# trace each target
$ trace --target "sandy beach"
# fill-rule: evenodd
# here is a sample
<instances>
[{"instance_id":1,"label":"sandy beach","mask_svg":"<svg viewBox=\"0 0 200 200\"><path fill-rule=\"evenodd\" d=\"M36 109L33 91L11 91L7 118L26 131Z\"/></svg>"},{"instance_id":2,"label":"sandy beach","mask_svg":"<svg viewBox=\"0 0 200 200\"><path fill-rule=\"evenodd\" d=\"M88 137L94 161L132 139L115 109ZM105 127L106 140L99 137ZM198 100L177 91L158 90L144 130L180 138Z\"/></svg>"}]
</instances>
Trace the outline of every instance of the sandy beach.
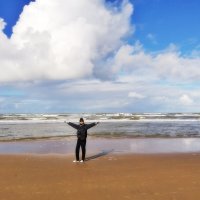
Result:
<instances>
[{"instance_id":1,"label":"sandy beach","mask_svg":"<svg viewBox=\"0 0 200 200\"><path fill-rule=\"evenodd\" d=\"M200 153L176 154L136 154L122 155L109 153L107 154L96 154L96 158L92 157L84 163L72 163L73 156L55 155L22 154L14 155L0 155L0 194L1 200L17 200L15 199L25 200L40 199L44 200L89 199L113 199L158 200L195 200L200 199Z\"/></svg>"}]
</instances>

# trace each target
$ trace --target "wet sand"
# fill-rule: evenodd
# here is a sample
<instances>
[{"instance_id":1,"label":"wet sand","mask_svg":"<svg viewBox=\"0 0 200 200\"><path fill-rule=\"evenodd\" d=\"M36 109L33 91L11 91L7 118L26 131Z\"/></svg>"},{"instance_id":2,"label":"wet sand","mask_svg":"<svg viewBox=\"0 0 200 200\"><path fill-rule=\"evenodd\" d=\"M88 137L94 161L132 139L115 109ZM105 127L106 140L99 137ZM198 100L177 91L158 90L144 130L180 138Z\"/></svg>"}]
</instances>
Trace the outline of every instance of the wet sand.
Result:
<instances>
[{"instance_id":1,"label":"wet sand","mask_svg":"<svg viewBox=\"0 0 200 200\"><path fill-rule=\"evenodd\" d=\"M84 163L72 163L73 158L72 154L67 156L59 154L42 155L36 154L0 155L0 200L33 200L37 199L48 200L72 200L76 199L99 200L113 199L120 200L124 199L145 200L200 200L200 153L164 154L117 154L110 152L102 154L98 154Z\"/></svg>"},{"instance_id":2,"label":"wet sand","mask_svg":"<svg viewBox=\"0 0 200 200\"><path fill-rule=\"evenodd\" d=\"M87 152L89 155L94 153L98 153L104 151L109 151L113 150L114 153L124 153L122 154L133 153L155 154L160 153L187 153L200 152L200 138L143 138L113 137L93 137L89 136L87 140ZM73 137L60 138L44 139L34 140L14 141L0 142L0 154L20 154L24 153L35 154L60 154L65 155L74 154L74 150L76 145L77 138L73 136Z\"/></svg>"}]
</instances>

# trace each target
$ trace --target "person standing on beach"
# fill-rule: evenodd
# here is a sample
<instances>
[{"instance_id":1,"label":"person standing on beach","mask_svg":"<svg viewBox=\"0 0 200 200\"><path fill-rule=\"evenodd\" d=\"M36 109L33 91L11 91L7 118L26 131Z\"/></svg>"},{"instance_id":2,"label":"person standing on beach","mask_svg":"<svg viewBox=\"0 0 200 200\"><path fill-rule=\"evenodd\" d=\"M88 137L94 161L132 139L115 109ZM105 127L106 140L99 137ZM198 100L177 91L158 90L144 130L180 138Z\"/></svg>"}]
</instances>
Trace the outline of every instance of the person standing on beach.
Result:
<instances>
[{"instance_id":1,"label":"person standing on beach","mask_svg":"<svg viewBox=\"0 0 200 200\"><path fill-rule=\"evenodd\" d=\"M75 124L71 122L64 122L66 123L77 130L77 142L75 152L76 156L76 160L72 161L75 162L79 162L79 155L80 148L81 146L82 152L82 160L80 162L84 162L85 161L86 147L87 131L90 128L98 124L99 124L99 122L95 122L90 124L86 124L84 123L84 119L82 118L80 118L79 122L79 126L78 124Z\"/></svg>"}]
</instances>

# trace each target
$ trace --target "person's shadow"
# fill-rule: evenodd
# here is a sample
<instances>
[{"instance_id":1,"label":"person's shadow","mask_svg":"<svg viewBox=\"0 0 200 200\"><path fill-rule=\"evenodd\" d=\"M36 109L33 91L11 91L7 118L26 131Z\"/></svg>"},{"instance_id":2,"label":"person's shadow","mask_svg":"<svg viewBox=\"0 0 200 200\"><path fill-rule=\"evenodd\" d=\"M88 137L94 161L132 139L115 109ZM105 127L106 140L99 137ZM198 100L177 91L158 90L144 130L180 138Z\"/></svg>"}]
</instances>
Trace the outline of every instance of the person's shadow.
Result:
<instances>
[{"instance_id":1,"label":"person's shadow","mask_svg":"<svg viewBox=\"0 0 200 200\"><path fill-rule=\"evenodd\" d=\"M111 150L104 150L101 152L92 156L86 158L85 161L93 160L94 159L107 155L115 150L113 149L109 149Z\"/></svg>"}]
</instances>

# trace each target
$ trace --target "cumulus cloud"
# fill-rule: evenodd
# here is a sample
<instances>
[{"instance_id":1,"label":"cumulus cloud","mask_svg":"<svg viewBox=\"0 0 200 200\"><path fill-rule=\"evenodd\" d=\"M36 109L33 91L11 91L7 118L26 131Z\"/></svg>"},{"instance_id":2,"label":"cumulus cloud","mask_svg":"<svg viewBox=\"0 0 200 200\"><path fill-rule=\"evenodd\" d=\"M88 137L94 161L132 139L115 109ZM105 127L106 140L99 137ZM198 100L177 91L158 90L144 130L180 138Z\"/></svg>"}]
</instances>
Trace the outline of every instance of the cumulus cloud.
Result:
<instances>
[{"instance_id":1,"label":"cumulus cloud","mask_svg":"<svg viewBox=\"0 0 200 200\"><path fill-rule=\"evenodd\" d=\"M176 80L199 80L200 74L200 56L194 56L189 57L181 55L176 46L172 44L162 51L153 53L146 52L141 43L137 42L133 45L128 44L123 40L128 34L133 33L133 26L130 22L130 18L133 13L133 5L125 0L120 4L120 8L106 5L106 2L102 0L81 0L67 0L50 1L46 0L38 0L25 7L16 25L13 29L13 35L9 40L2 31L6 24L1 18L0 23L0 37L1 41L0 52L0 67L1 71L0 82L18 81L47 80L60 80L86 78L97 78L101 80L117 80L122 75L145 78L157 80L159 79ZM152 38L152 33L148 37Z\"/></svg>"},{"instance_id":2,"label":"cumulus cloud","mask_svg":"<svg viewBox=\"0 0 200 200\"><path fill-rule=\"evenodd\" d=\"M60 0L56 1L42 0L38 0L35 2L31 2L30 5L24 7L23 11L16 25L13 29L13 36L8 40L1 30L6 26L2 19L0 22L0 36L4 43L0 47L0 52L4 52L0 59L1 72L0 79L1 82L9 81L30 80L36 79L41 80L50 79L55 80L88 77L92 76L94 68L103 59L117 50L122 43L122 39L133 30L130 24L130 17L133 12L133 6L127 1L123 1L119 8L107 6L105 1L101 0L71 0Z\"/></svg>"},{"instance_id":3,"label":"cumulus cloud","mask_svg":"<svg viewBox=\"0 0 200 200\"><path fill-rule=\"evenodd\" d=\"M200 74L200 57L182 56L180 52L177 49L175 45L171 45L161 52L153 53L147 53L140 44L136 43L136 45L132 45L126 44L127 45L122 45L116 53L110 65L114 74L118 75L120 71L121 73L130 75L131 72L133 76L137 75L144 78L148 74L149 78L154 78L154 80L161 79L180 81L190 81L199 80Z\"/></svg>"}]
</instances>

